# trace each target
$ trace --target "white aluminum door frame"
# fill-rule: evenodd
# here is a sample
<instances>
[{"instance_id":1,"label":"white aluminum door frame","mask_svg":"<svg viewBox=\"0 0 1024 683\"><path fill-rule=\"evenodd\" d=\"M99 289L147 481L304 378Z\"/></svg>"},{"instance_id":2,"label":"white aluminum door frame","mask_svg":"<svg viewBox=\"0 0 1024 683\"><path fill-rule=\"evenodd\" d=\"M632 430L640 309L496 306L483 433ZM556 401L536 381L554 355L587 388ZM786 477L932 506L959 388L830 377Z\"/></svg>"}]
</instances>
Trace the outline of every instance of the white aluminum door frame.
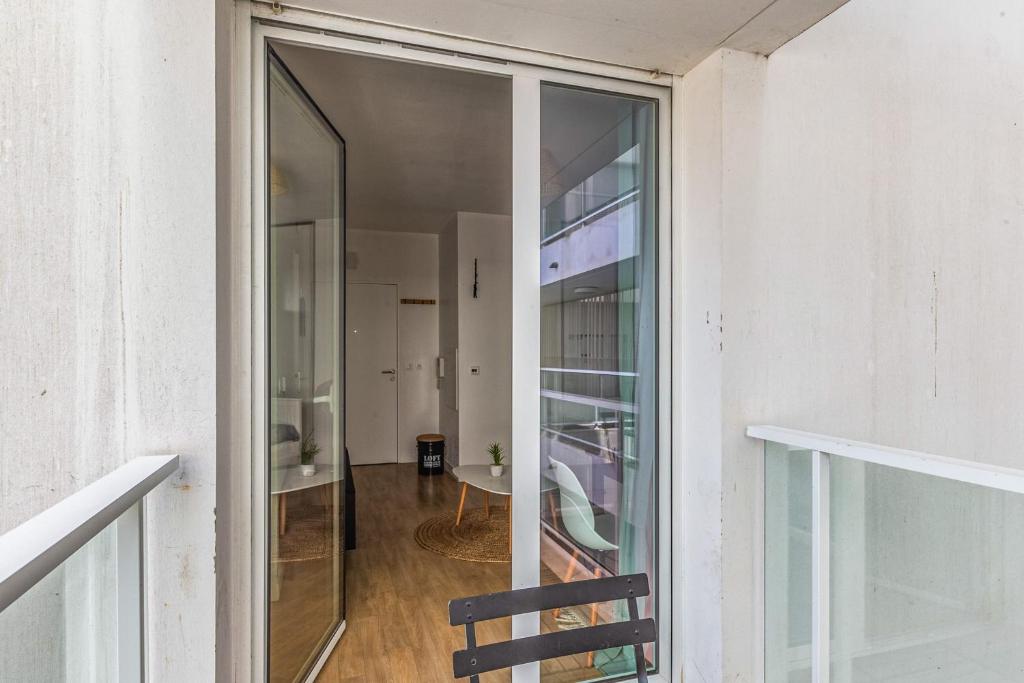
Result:
<instances>
[{"instance_id":1,"label":"white aluminum door frame","mask_svg":"<svg viewBox=\"0 0 1024 683\"><path fill-rule=\"evenodd\" d=\"M394 425L395 441L395 463L380 463L384 464L396 464L402 462L400 455L398 439L401 416L401 404L400 400L401 390L401 370L399 362L399 353L401 346L400 307L399 288L398 282L370 281L358 280L360 281L346 281L346 298L349 291L348 287L362 285L389 286L394 288L395 302L395 336L396 342L394 364L395 374L394 378L395 388L395 421ZM344 332L347 336L347 328L343 326ZM345 433L347 439L348 430L346 425ZM343 324L348 324L346 319ZM348 348L346 343L346 353Z\"/></svg>"},{"instance_id":2,"label":"white aluminum door frame","mask_svg":"<svg viewBox=\"0 0 1024 683\"><path fill-rule=\"evenodd\" d=\"M251 382L252 399L251 454L252 513L251 658L253 680L266 680L266 532L268 517L265 501L266 429L266 317L264 260L267 247L261 227L266 224L265 151L265 69L268 40L510 77L513 95L513 320L512 447L515 451L512 586L516 588L539 584L540 505L539 494L540 318L540 90L541 82L649 98L658 103L658 437L658 625L659 629L658 672L651 681L674 681L683 664L682 633L673 633L673 624L681 624L680 538L673 538L682 509L672 417L679 384L673 381L674 339L672 268L680 258L673 237L672 131L673 77L642 70L556 56L290 8L278 16L268 4L241 4L236 25L240 62L235 91L252 97L236 103L236 114L243 115L241 144L249 143L250 169L239 169L234 190L239 197L250 196L251 292L252 311ZM522 615L513 619L514 638L539 633L539 615ZM517 683L532 683L540 678L538 665L516 667L512 679ZM336 636L310 674L314 677L336 642Z\"/></svg>"}]
</instances>

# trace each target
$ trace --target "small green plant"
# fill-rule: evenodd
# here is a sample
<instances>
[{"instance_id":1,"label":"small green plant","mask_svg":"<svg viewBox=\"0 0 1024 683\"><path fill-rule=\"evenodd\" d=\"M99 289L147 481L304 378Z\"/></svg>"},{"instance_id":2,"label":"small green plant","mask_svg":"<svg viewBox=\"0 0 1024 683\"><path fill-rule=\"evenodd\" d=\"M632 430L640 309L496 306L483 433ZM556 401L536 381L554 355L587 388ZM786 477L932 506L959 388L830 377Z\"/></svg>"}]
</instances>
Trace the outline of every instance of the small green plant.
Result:
<instances>
[{"instance_id":1,"label":"small green plant","mask_svg":"<svg viewBox=\"0 0 1024 683\"><path fill-rule=\"evenodd\" d=\"M307 465L313 464L315 457L322 450L314 438L312 430L304 436L301 443L300 452L300 464Z\"/></svg>"},{"instance_id":2,"label":"small green plant","mask_svg":"<svg viewBox=\"0 0 1024 683\"><path fill-rule=\"evenodd\" d=\"M504 453L501 444L497 442L492 442L488 447L487 451L490 456L494 466L500 466L504 464Z\"/></svg>"}]
</instances>

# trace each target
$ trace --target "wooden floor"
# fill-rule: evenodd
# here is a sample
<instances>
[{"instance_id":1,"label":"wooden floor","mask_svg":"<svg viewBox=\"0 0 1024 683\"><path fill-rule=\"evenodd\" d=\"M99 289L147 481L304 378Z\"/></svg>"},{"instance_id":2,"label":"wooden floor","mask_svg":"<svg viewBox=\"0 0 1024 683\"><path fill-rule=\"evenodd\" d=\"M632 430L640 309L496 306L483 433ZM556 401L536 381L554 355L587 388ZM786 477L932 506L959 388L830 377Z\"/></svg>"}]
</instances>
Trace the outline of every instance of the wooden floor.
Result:
<instances>
[{"instance_id":1,"label":"wooden floor","mask_svg":"<svg viewBox=\"0 0 1024 683\"><path fill-rule=\"evenodd\" d=\"M414 529L425 519L454 509L458 503L456 482L449 476L418 477L415 464L358 466L353 471L357 491L358 549L346 553L347 589L346 631L317 678L318 683L392 682L453 682L451 663L452 651L465 647L464 629L449 627L447 620L447 603L450 598L509 589L511 565L504 563L479 563L448 559L420 548L413 538ZM557 683L587 680L600 675L593 669L585 669L585 656L553 661L543 666L543 681ZM510 638L510 624L508 619L479 624L477 630L480 644ZM511 680L508 671L488 673L480 678L486 683ZM479 492L470 491L467 508L483 505Z\"/></svg>"}]
</instances>

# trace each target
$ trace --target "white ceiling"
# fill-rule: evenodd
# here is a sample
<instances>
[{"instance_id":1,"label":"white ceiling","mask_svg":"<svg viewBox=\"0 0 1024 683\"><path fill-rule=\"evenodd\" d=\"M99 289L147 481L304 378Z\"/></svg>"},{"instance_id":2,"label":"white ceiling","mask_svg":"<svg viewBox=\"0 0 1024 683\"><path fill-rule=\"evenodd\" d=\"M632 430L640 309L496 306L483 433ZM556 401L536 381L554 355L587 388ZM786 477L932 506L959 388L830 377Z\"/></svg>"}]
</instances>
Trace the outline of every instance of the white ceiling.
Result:
<instances>
[{"instance_id":1,"label":"white ceiling","mask_svg":"<svg viewBox=\"0 0 1024 683\"><path fill-rule=\"evenodd\" d=\"M499 77L356 55L279 44L278 53L346 140L348 221L349 228L436 233L443 229L456 211L511 214L511 82ZM683 74L720 45L768 54L847 1L838 0L509 0L302 0L307 8L605 62ZM310 156L297 139L275 146L275 163L291 175L293 196L279 198L280 219L306 220L330 212L330 193L315 190L320 184L303 176L323 178L324 173L310 169ZM575 120L601 122L591 101ZM322 207L300 192L305 187L326 201ZM560 162L566 162L555 143L547 150Z\"/></svg>"},{"instance_id":2,"label":"white ceiling","mask_svg":"<svg viewBox=\"0 0 1024 683\"><path fill-rule=\"evenodd\" d=\"M278 54L345 139L347 159L348 228L438 233L457 211L511 214L511 85L509 79L382 59L278 44ZM295 169L307 162L301 145L277 145L275 163L285 169Z\"/></svg>"},{"instance_id":3,"label":"white ceiling","mask_svg":"<svg viewBox=\"0 0 1024 683\"><path fill-rule=\"evenodd\" d=\"M297 5L316 10L569 56L679 74L683 74L720 46L768 54L842 5L848 0L385 0L298 0Z\"/></svg>"}]
</instances>

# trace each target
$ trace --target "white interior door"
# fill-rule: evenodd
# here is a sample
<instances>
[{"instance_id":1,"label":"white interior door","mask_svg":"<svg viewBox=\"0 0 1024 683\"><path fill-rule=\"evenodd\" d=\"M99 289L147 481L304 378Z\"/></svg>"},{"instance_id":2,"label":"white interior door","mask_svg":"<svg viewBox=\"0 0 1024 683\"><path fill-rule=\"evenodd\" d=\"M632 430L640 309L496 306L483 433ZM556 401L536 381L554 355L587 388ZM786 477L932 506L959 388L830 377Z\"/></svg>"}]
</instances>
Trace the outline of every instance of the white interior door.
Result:
<instances>
[{"instance_id":1,"label":"white interior door","mask_svg":"<svg viewBox=\"0 0 1024 683\"><path fill-rule=\"evenodd\" d=\"M398 376L397 371L397 286L393 284L348 283L346 294L346 433L351 465L398 462L397 433Z\"/></svg>"}]
</instances>

